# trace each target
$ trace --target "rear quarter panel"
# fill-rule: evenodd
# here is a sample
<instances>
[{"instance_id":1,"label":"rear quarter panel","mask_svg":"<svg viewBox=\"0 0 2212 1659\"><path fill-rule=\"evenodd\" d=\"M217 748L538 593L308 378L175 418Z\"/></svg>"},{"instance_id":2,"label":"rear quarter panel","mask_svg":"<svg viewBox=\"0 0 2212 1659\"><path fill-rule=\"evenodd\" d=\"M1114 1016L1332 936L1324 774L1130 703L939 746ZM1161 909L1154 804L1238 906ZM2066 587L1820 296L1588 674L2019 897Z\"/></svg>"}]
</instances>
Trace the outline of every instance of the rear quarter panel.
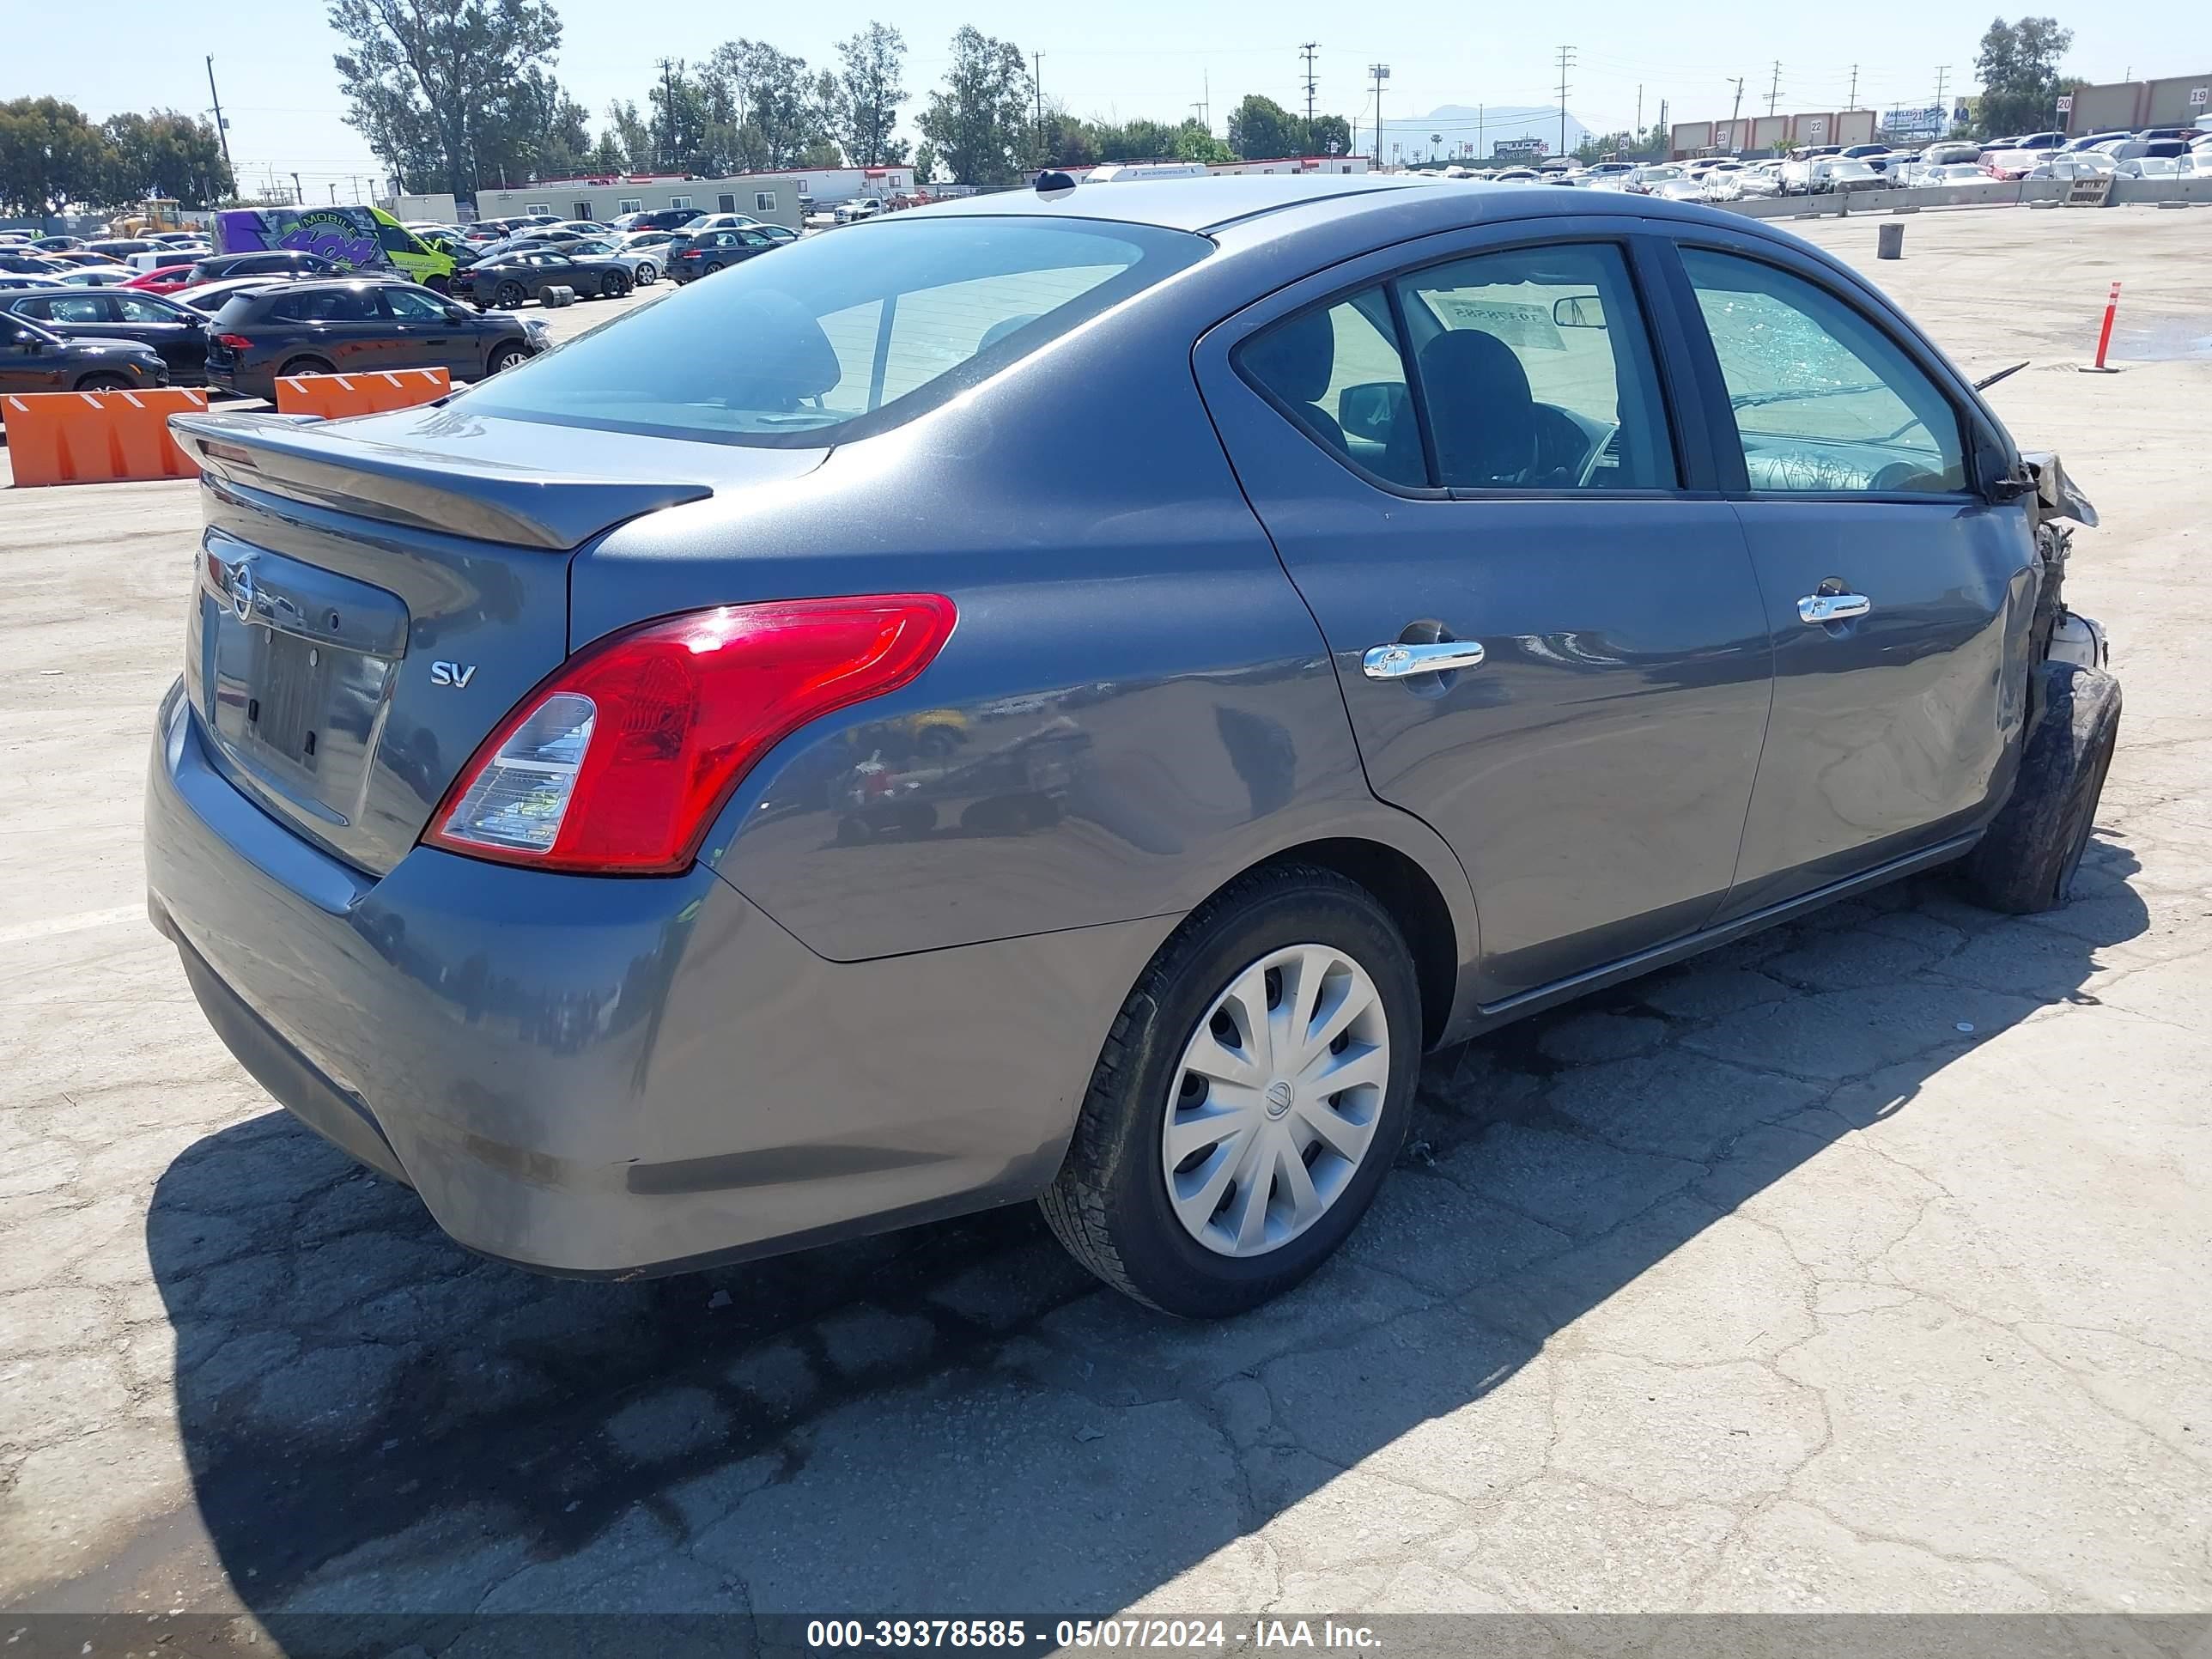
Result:
<instances>
[{"instance_id":1,"label":"rear quarter panel","mask_svg":"<svg viewBox=\"0 0 2212 1659\"><path fill-rule=\"evenodd\" d=\"M1407 849L1449 896L1463 949L1473 951L1473 916L1464 876L1431 832L1369 793L1323 641L1236 483L1197 394L1188 354L1200 322L1188 304L1169 302L1098 318L953 403L882 436L844 446L805 479L651 515L613 532L572 567L572 646L645 617L714 604L822 594L929 591L953 598L960 619L941 655L913 685L811 726L779 746L740 786L708 840L707 857L745 896L822 956L852 960L1184 912L1249 865L1309 839L1359 835Z\"/></svg>"}]
</instances>

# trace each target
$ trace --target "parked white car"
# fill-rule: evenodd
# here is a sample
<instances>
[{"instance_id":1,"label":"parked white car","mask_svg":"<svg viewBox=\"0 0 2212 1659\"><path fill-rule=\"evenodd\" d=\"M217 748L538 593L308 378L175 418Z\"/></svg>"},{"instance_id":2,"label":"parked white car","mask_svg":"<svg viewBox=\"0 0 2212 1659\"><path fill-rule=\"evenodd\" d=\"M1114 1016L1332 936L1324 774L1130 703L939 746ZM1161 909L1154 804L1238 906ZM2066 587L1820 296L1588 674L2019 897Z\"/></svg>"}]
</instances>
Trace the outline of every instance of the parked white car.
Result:
<instances>
[{"instance_id":1,"label":"parked white car","mask_svg":"<svg viewBox=\"0 0 2212 1659\"><path fill-rule=\"evenodd\" d=\"M1923 167L1914 173L1907 184L1910 188L1949 187L1961 185L1991 182L1991 176L1976 164L1968 162L1951 162L1931 167Z\"/></svg>"}]
</instances>

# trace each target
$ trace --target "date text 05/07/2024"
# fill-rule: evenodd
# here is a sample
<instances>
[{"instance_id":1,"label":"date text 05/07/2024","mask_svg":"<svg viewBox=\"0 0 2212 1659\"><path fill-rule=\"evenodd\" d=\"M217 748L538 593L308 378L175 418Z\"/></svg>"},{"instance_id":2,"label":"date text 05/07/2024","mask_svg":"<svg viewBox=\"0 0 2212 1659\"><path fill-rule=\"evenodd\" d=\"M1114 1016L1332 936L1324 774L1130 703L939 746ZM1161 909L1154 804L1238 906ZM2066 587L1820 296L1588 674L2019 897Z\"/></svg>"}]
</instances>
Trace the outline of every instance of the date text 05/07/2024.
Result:
<instances>
[{"instance_id":1,"label":"date text 05/07/2024","mask_svg":"<svg viewBox=\"0 0 2212 1659\"><path fill-rule=\"evenodd\" d=\"M809 1651L957 1648L1021 1651L1025 1650L1227 1650L1328 1649L1352 1655L1379 1652L1381 1645L1370 1627L1326 1619L1258 1619L1239 1625L1220 1619L1128 1618L1103 1619L1013 1619L809 1620L805 1641Z\"/></svg>"}]
</instances>

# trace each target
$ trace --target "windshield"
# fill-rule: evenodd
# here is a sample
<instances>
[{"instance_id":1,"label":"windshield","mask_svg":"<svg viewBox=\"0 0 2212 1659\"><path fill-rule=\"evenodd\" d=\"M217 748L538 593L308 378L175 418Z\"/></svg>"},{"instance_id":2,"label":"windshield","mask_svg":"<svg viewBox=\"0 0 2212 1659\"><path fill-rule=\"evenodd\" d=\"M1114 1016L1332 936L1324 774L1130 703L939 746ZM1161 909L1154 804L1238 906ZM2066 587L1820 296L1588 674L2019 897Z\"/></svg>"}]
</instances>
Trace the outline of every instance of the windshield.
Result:
<instances>
[{"instance_id":1,"label":"windshield","mask_svg":"<svg viewBox=\"0 0 2212 1659\"><path fill-rule=\"evenodd\" d=\"M898 423L1011 364L1082 321L1198 260L1212 245L1189 233L1098 221L976 216L902 218L787 245L730 267L460 394L470 411L562 424L772 447L807 447L865 436Z\"/></svg>"}]
</instances>

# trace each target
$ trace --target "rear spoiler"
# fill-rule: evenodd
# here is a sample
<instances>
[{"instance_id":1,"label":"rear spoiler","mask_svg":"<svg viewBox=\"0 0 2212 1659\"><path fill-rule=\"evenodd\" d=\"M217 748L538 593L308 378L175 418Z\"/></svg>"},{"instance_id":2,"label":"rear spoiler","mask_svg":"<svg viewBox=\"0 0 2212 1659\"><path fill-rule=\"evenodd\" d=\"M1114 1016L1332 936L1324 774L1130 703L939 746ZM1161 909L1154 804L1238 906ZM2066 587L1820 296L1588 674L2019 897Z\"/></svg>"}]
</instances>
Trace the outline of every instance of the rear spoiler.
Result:
<instances>
[{"instance_id":1,"label":"rear spoiler","mask_svg":"<svg viewBox=\"0 0 2212 1659\"><path fill-rule=\"evenodd\" d=\"M633 478L596 478L440 455L420 449L384 444L310 416L239 413L173 416L170 430L203 471L237 485L384 521L493 542L565 551L631 518L712 496L712 486L696 480L649 481Z\"/></svg>"}]
</instances>

